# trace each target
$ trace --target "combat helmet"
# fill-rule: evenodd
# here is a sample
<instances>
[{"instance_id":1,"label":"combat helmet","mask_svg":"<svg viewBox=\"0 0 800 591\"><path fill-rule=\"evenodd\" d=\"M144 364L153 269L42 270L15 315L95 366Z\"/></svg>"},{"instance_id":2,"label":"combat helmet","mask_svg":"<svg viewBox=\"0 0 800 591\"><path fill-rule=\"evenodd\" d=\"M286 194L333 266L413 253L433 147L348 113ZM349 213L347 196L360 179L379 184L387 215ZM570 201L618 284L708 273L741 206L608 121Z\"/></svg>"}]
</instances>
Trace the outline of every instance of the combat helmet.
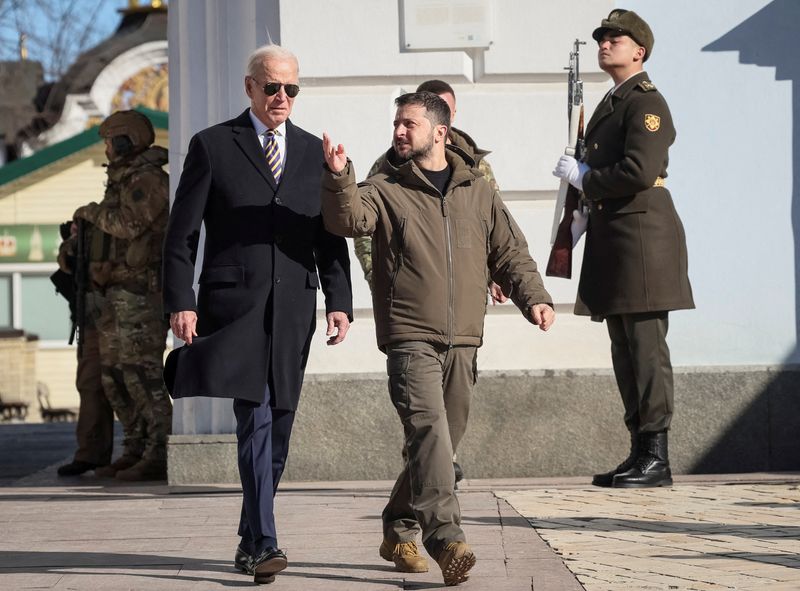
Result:
<instances>
[{"instance_id":1,"label":"combat helmet","mask_svg":"<svg viewBox=\"0 0 800 591\"><path fill-rule=\"evenodd\" d=\"M116 156L123 157L141 152L148 148L155 141L155 134L153 126L148 117L136 110L126 110L124 111L117 111L104 120L99 129L99 136L110 139Z\"/></svg>"}]
</instances>

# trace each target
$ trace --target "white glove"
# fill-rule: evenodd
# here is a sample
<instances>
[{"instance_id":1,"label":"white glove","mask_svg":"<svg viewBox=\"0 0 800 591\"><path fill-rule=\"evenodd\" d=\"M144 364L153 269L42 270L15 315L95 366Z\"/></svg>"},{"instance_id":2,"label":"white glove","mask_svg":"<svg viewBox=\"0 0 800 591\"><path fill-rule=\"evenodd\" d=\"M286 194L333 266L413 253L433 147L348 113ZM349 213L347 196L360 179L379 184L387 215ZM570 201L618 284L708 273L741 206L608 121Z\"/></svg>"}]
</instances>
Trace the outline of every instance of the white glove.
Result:
<instances>
[{"instance_id":1,"label":"white glove","mask_svg":"<svg viewBox=\"0 0 800 591\"><path fill-rule=\"evenodd\" d=\"M574 210L572 214L573 220L570 225L573 242L573 248L576 246L581 236L586 232L589 218L588 212L584 212L583 208L579 208Z\"/></svg>"},{"instance_id":2,"label":"white glove","mask_svg":"<svg viewBox=\"0 0 800 591\"><path fill-rule=\"evenodd\" d=\"M583 191L582 184L584 175L591 169L585 163L577 161L574 157L566 155L562 155L553 171L553 175L562 179L568 182L577 189Z\"/></svg>"}]
</instances>

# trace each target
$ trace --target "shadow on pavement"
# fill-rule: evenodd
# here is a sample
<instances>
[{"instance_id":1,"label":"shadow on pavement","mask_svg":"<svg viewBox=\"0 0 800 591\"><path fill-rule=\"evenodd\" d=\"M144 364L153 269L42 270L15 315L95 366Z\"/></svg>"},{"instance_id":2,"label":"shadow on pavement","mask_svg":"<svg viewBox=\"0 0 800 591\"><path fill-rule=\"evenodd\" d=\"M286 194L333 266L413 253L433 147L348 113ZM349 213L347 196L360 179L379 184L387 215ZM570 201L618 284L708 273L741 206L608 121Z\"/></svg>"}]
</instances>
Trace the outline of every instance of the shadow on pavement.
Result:
<instances>
[{"instance_id":1,"label":"shadow on pavement","mask_svg":"<svg viewBox=\"0 0 800 591\"><path fill-rule=\"evenodd\" d=\"M777 538L800 539L800 526L792 526L763 524L729 524L667 521L650 521L601 517L579 517L581 518L539 519L531 519L530 523L535 529L558 530L589 530L593 532L651 532L655 534L676 533L691 536L725 535L747 539L772 539Z\"/></svg>"},{"instance_id":2,"label":"shadow on pavement","mask_svg":"<svg viewBox=\"0 0 800 591\"><path fill-rule=\"evenodd\" d=\"M224 578L213 578L208 576L209 572L233 572L231 563L227 562L197 560L166 556L94 552L22 552L0 551L0 562L17 564L17 566L0 570L4 574L26 573L31 574L51 574L96 576L100 575L120 575L131 574L122 571L140 570L179 569L181 574L168 574L160 575L148 573L141 576L166 580L207 581L230 587L252 587L253 583L249 577L242 576L241 581L234 581ZM191 576L191 571L202 572L204 576ZM79 569L93 569L84 571Z\"/></svg>"},{"instance_id":3,"label":"shadow on pavement","mask_svg":"<svg viewBox=\"0 0 800 591\"><path fill-rule=\"evenodd\" d=\"M233 572L232 563L228 561L193 559L171 556L92 552L30 552L0 551L0 562L18 566L0 569L1 574L51 574L95 576L101 575L136 576L172 581L205 581L228 587L253 587L250 576ZM299 571L295 569L335 569L377 571L383 573L395 573L394 568L387 565L307 562L290 562L289 569L281 573L278 577L295 577L336 581L350 581L354 583L387 585L393 582L402 586L402 581L382 578L371 578L315 572ZM424 589L440 588L444 584L420 583L412 587L403 588ZM151 572L133 573L128 571L168 570L180 570L179 574L155 574ZM216 572L223 573L227 576L239 574L239 580L209 576Z\"/></svg>"}]
</instances>

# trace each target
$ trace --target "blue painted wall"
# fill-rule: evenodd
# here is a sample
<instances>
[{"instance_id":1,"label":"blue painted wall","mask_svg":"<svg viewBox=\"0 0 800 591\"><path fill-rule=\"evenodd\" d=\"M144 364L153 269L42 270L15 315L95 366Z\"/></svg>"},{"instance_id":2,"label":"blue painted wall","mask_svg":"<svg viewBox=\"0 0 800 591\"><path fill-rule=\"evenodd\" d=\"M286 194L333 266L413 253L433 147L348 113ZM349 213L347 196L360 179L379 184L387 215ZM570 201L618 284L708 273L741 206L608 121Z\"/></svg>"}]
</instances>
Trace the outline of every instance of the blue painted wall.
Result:
<instances>
[{"instance_id":1,"label":"blue painted wall","mask_svg":"<svg viewBox=\"0 0 800 591\"><path fill-rule=\"evenodd\" d=\"M794 0L674 1L634 0L619 6L635 10L653 26L655 41L653 56L646 64L653 81L668 99L678 133L671 155L668 182L688 236L690 273L698 310L672 314L670 341L675 365L769 364L800 361L797 350L796 237L793 228L793 202L798 202L799 149L797 84L800 56L797 33L800 28L800 2Z\"/></svg>"}]
</instances>

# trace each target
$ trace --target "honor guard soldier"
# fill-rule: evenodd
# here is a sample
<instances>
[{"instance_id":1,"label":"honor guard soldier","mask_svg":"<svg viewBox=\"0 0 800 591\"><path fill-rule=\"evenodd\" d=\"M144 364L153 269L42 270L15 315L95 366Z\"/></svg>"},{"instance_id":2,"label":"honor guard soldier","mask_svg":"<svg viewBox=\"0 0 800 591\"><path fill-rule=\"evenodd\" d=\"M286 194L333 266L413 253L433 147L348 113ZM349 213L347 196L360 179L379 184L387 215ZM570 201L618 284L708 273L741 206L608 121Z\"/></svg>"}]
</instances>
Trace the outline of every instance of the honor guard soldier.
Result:
<instances>
[{"instance_id":1,"label":"honor guard soldier","mask_svg":"<svg viewBox=\"0 0 800 591\"><path fill-rule=\"evenodd\" d=\"M562 156L553 174L566 180L583 193L582 200L588 211L588 228L575 313L606 321L610 338L613 367L625 410L624 421L630 433L630 455L613 471L593 476L593 485L629 488L668 486L672 485L667 436L673 413L673 381L669 350L666 341L669 311L695 308L687 270L687 253L684 229L666 185L668 150L676 135L667 103L642 67L652 53L654 38L649 25L633 11L618 9L611 12L591 35L597 41L599 67L611 76L615 86L600 103L586 127L586 153L581 163L570 156Z\"/></svg>"}]
</instances>

